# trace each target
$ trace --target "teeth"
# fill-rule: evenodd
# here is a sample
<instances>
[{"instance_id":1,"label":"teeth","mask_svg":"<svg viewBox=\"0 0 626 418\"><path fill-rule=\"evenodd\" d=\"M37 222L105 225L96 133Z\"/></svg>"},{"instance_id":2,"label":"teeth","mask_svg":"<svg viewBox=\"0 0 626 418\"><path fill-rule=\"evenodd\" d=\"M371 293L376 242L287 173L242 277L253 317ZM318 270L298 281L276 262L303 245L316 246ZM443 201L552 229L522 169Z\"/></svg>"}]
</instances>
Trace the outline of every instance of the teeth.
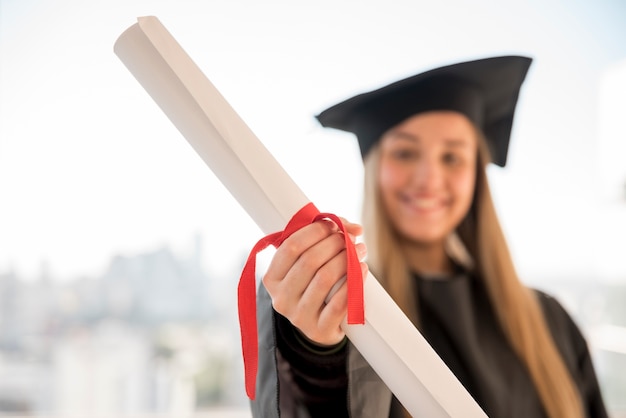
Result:
<instances>
[{"instance_id":1,"label":"teeth","mask_svg":"<svg viewBox=\"0 0 626 418\"><path fill-rule=\"evenodd\" d=\"M412 201L412 205L419 209L429 209L434 208L437 204L437 203L436 199L413 199Z\"/></svg>"}]
</instances>

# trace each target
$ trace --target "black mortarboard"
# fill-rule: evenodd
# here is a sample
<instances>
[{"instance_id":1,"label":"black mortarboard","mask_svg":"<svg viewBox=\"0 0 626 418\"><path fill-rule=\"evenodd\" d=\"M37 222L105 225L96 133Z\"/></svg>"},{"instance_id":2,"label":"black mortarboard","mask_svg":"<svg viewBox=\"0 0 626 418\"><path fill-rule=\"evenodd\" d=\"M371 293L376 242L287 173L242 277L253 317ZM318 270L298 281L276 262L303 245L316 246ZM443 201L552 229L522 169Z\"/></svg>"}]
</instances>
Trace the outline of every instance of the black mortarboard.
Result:
<instances>
[{"instance_id":1,"label":"black mortarboard","mask_svg":"<svg viewBox=\"0 0 626 418\"><path fill-rule=\"evenodd\" d=\"M373 91L355 96L320 113L317 118L323 126L334 128L354 133L357 137L363 158L388 129L415 114L431 110L453 110L464 114L482 130L487 139L493 163L501 166L505 165L515 109L520 89L532 60L526 57L516 56L503 56L483 59L455 64L434 69L402 80Z\"/></svg>"}]
</instances>

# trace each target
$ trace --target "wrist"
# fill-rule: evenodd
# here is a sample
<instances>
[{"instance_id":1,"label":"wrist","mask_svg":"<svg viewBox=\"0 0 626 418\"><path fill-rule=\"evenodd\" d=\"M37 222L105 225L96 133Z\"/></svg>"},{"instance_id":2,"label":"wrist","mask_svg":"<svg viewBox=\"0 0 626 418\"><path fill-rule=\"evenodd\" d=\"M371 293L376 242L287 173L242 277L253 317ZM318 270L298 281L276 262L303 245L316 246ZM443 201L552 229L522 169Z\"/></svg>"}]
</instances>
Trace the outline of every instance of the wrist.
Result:
<instances>
[{"instance_id":1,"label":"wrist","mask_svg":"<svg viewBox=\"0 0 626 418\"><path fill-rule=\"evenodd\" d=\"M328 345L319 343L314 341L309 338L297 328L293 327L294 336L301 346L313 353L321 355L331 355L336 353L342 350L347 343L347 338L345 334L341 341L337 343Z\"/></svg>"}]
</instances>

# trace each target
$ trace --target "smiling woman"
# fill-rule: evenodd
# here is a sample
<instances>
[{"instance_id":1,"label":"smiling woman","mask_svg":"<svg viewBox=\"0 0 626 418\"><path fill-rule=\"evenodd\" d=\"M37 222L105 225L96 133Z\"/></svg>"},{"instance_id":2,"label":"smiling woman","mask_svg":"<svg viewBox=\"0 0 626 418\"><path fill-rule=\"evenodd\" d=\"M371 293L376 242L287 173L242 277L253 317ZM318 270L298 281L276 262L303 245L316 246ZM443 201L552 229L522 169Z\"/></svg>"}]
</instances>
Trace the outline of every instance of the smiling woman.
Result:
<instances>
[{"instance_id":1,"label":"smiling woman","mask_svg":"<svg viewBox=\"0 0 626 418\"><path fill-rule=\"evenodd\" d=\"M504 166L518 94L532 60L522 56L502 56L460 63L437 68L347 100L322 112L318 118L323 125L356 133L366 168L363 216L369 268L489 417L525 416L559 418L608 417L585 340L576 325L554 298L524 286L518 278L493 206L485 170L489 161ZM339 328L348 308L345 286L327 298L330 289L346 275L345 250L336 231L311 224L288 238L277 250L263 280L274 311L274 324L260 324L264 328L275 327L275 341L266 341L262 346L275 348L275 356L264 355L265 367L277 366L277 382L267 373L262 385L278 390L255 401L254 411L295 417L324 415L374 417L407 415L399 401L363 362L360 354ZM450 254L446 241L456 238L473 263L463 264L455 254ZM278 396L280 412L271 408ZM354 225L348 232L361 233Z\"/></svg>"},{"instance_id":2,"label":"smiling woman","mask_svg":"<svg viewBox=\"0 0 626 418\"><path fill-rule=\"evenodd\" d=\"M113 55L113 42L136 16L158 15L262 141L319 208L356 220L360 217L362 163L356 142L345 139L351 134L321 129L312 116L340 99L447 62L510 53L534 56L535 60L518 103L515 134L506 171L492 165L487 172L504 232L521 278L557 293L590 333L605 326L623 326L626 230L622 195L623 163L624 65L618 66L626 57L626 5L617 1L561 2L534 0L504 5L496 0L438 2L420 1L321 0L306 5L291 1L112 0L95 4L78 0L0 0L0 301L0 360L19 371L0 375L0 405L26 405L38 413L57 413L53 405L75 405L77 387L94 396L82 396L85 416L131 411L166 414L172 387L191 387L182 377L173 384L171 359L185 363L184 350L174 354L169 341L157 343L159 367L145 367L148 339L120 344L133 349L104 352L111 335L126 336L99 323L121 321L118 308L110 317L94 319L102 306L128 306L134 293L136 306L173 307L174 291L198 272L180 260L196 259L210 277L211 305L229 312L206 323L232 326L232 342L219 338L225 378L217 388L215 368L203 374L202 400L240 405L244 401L239 360L227 356L236 350L235 278L247 249L259 236L258 228L200 161L179 139L179 134ZM624 355L600 350L592 339L590 347L598 361L598 372L610 405L624 409ZM144 352L133 368L99 368L101 380L80 380L90 369L89 355L105 364L120 364ZM173 282L160 286L147 272L164 271ZM170 298L151 300L147 289ZM107 282L112 268L120 281ZM193 305L185 296L181 312ZM198 347L205 334L197 332ZM33 358L41 359L34 371ZM422 199L417 206L433 204ZM97 282L111 287L91 287ZM199 287L194 295L206 295Z\"/></svg>"}]
</instances>

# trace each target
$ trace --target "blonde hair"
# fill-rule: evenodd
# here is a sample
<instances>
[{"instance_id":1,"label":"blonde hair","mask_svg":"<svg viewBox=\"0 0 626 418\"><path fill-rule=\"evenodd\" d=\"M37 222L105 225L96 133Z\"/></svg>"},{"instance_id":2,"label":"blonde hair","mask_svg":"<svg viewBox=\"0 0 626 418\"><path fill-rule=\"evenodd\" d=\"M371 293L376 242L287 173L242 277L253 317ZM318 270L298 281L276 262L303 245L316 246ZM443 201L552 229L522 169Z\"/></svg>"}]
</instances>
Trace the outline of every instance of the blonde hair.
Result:
<instances>
[{"instance_id":1,"label":"blonde hair","mask_svg":"<svg viewBox=\"0 0 626 418\"><path fill-rule=\"evenodd\" d=\"M491 197L485 168L490 159L486 143L482 135L477 132L479 146L478 151L476 184L472 206L456 232L472 260L476 274L484 283L498 320L510 344L529 372L546 412L550 418L572 418L584 416L579 392L552 338L535 293L523 285L518 277ZM365 183L362 220L366 233L364 238L368 248L368 265L383 286L405 313L419 327L419 320L415 285L398 236L383 208L377 179L380 156L379 146L375 146L365 158Z\"/></svg>"}]
</instances>

